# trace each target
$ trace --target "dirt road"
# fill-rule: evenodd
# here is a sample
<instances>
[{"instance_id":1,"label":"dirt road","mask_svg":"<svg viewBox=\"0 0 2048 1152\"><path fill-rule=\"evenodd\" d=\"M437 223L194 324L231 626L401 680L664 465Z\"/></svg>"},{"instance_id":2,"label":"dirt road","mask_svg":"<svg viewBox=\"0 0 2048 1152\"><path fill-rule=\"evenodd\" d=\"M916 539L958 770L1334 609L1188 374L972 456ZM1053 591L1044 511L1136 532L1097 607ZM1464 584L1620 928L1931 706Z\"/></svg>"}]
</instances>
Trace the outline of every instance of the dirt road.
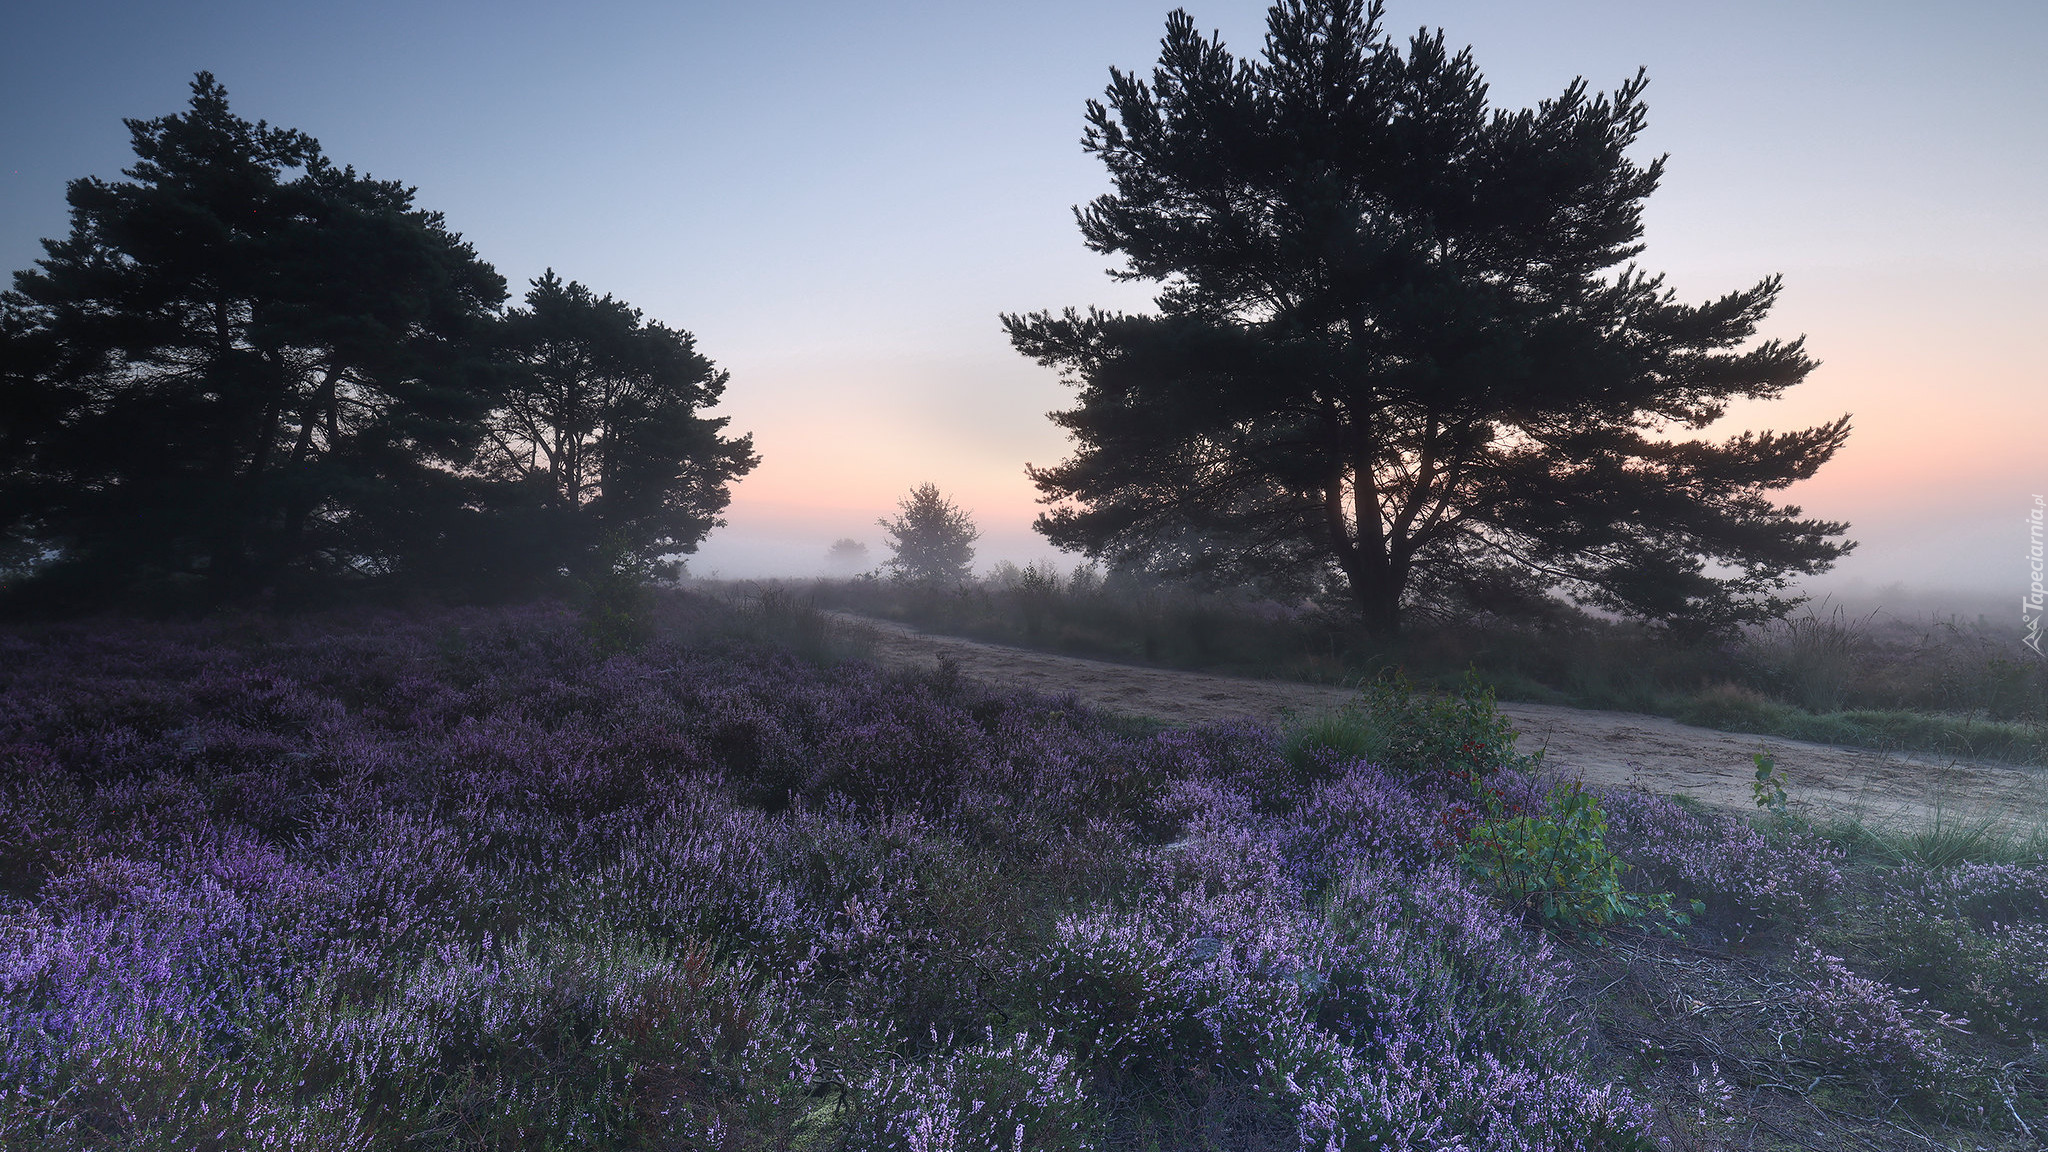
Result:
<instances>
[{"instance_id":1,"label":"dirt road","mask_svg":"<svg viewBox=\"0 0 2048 1152\"><path fill-rule=\"evenodd\" d=\"M1657 793L1682 794L1737 811L1752 811L1753 752L1768 752L1787 773L1794 802L1817 814L1848 808L1872 820L1925 819L1941 808L1952 814L2000 811L2028 821L2048 818L2048 770L1958 760L1922 754L1888 753L1705 729L1646 715L1507 702L1499 707L1521 733L1521 750L1543 749L1549 767L1603 787L1634 781ZM1353 696L1347 690L1292 682L1249 679L1104 662L921 633L899 624L843 613L833 614L873 634L875 660L889 665L931 668L941 655L956 663L962 675L988 683L1056 695L1070 693L1094 707L1181 724L1247 718L1267 722L1339 707Z\"/></svg>"}]
</instances>

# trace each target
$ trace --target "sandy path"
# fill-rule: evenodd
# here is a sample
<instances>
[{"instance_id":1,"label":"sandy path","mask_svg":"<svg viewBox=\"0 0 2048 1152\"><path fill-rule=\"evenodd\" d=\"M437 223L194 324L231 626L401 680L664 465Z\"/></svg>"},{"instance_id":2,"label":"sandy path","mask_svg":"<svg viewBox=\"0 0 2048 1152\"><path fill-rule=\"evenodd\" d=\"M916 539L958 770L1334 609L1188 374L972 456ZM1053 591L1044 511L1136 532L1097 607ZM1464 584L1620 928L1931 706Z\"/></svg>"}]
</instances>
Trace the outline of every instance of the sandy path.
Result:
<instances>
[{"instance_id":1,"label":"sandy path","mask_svg":"<svg viewBox=\"0 0 2048 1152\"><path fill-rule=\"evenodd\" d=\"M1959 760L1922 754L1888 753L1705 729L1646 715L1507 702L1499 708L1516 726L1523 751L1542 748L1549 767L1602 787L1635 782L1654 792L1687 795L1737 811L1752 811L1753 752L1768 752L1787 773L1793 799L1813 812L1851 808L1871 819L1924 818L1940 807L1952 812L2007 811L2029 821L2048 817L2048 770ZM1249 718L1273 724L1287 715L1334 709L1353 697L1345 689L1118 664L922 633L903 625L845 613L834 615L873 634L875 660L888 665L931 668L941 655L956 663L962 675L991 684L1057 695L1071 693L1088 705L1181 724Z\"/></svg>"}]
</instances>

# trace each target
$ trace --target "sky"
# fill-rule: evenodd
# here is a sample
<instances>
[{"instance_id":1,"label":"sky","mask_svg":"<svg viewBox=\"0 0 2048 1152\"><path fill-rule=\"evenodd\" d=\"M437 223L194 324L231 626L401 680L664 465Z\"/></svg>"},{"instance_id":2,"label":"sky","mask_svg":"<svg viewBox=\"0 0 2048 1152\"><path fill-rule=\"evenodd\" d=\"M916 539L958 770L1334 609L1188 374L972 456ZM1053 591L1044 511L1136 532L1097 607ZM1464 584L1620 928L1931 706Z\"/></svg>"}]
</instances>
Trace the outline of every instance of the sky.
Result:
<instances>
[{"instance_id":1,"label":"sky","mask_svg":"<svg viewBox=\"0 0 2048 1152\"><path fill-rule=\"evenodd\" d=\"M850 535L885 556L877 520L917 483L935 482L976 518L981 565L1057 556L1029 527L1037 508L1023 466L1060 461L1070 446L1044 414L1070 404L1070 391L1007 345L999 314L1076 306L1146 309L1150 290L1112 282L1078 236L1071 209L1108 189L1103 170L1079 148L1084 101L1101 94L1112 67L1150 71L1169 6L1156 0L906 3L102 3L0 4L0 265L23 269L66 228L65 182L89 174L112 178L132 159L122 119L181 111L194 71L214 71L239 115L309 132L337 162L410 184L512 282L516 294L548 267L688 332L732 378L721 409L764 456L690 566L697 576L809 575L822 571L830 542ZM1580 78L1608 90L1647 67L1649 122L1636 157L1670 156L1663 186L1647 203L1644 265L1694 302L1782 273L1786 287L1764 335L1805 338L1821 367L1777 402L1738 405L1712 434L1809 426L1851 412L1855 431L1835 460L1786 495L1813 516L1848 521L1860 546L1816 587L1847 593L1950 591L2017 602L2028 581L2026 511L2048 487L2048 372L2039 353L2048 293L2048 7L2037 2L1737 2L1389 0L1386 25L1400 37L1427 26L1472 49L1498 108L1532 106ZM1190 0L1190 16L1243 56L1258 52L1266 6L1246 0Z\"/></svg>"}]
</instances>

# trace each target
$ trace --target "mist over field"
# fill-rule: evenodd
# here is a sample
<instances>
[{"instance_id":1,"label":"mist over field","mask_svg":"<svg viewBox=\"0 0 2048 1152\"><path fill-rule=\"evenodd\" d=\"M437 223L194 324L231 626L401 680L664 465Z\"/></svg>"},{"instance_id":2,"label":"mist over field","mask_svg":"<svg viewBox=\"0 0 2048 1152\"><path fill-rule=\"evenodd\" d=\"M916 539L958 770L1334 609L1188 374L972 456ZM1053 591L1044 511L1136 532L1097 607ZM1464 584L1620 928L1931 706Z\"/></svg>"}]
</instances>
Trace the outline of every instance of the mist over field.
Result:
<instances>
[{"instance_id":1,"label":"mist over field","mask_svg":"<svg viewBox=\"0 0 2048 1152\"><path fill-rule=\"evenodd\" d=\"M1874 612L1905 621L1924 622L1953 616L1994 626L2008 624L2016 645L2022 633L2021 606L2028 573L2024 549L2012 547L2013 561L2004 567L1957 564L1948 558L1955 554L1932 544L1895 547L1891 565L1881 566L1867 544L1827 575L1800 581L1795 587L1818 610L1840 607L1857 617ZM872 519L827 516L800 517L784 531L765 530L760 524L725 529L710 537L686 563L689 577L714 580L806 580L854 575L827 557L831 541L845 537L867 542L877 563L885 556ZM1086 556L1052 550L1035 533L987 528L976 546L976 574L987 577L1001 564L1050 566L1063 572L1088 563ZM2025 544L2022 530L1997 533L2007 545ZM1995 555L1992 543L1984 543L1983 552Z\"/></svg>"}]
</instances>

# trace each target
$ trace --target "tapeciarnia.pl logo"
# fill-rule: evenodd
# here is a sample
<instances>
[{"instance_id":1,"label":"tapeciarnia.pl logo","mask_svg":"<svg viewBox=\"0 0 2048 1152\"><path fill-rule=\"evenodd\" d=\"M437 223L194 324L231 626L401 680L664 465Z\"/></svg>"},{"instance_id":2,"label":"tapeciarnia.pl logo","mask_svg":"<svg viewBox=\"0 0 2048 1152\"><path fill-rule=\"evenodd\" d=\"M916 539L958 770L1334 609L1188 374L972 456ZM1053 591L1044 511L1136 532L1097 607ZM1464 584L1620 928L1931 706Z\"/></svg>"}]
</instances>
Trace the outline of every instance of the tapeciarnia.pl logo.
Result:
<instances>
[{"instance_id":1,"label":"tapeciarnia.pl logo","mask_svg":"<svg viewBox=\"0 0 2048 1152\"><path fill-rule=\"evenodd\" d=\"M2048 498L2036 493L2028 517L2030 544L2028 554L2031 579L2029 592L2023 599L2022 614L2023 634L2021 642L2038 654L2043 655L2042 640L2042 627L2044 606L2048 606L2048 588L2044 588L2044 514L2048 514Z\"/></svg>"}]
</instances>

